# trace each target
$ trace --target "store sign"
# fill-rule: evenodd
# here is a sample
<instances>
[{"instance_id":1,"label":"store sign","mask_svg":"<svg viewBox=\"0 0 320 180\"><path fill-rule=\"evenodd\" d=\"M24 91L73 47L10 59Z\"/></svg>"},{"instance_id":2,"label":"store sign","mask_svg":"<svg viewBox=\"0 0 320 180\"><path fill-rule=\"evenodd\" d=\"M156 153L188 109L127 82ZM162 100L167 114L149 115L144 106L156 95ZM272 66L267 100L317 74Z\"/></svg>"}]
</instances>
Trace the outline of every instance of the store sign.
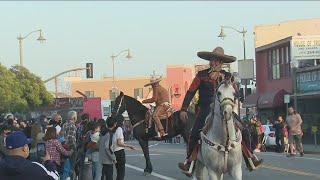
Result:
<instances>
[{"instance_id":1,"label":"store sign","mask_svg":"<svg viewBox=\"0 0 320 180\"><path fill-rule=\"evenodd\" d=\"M298 92L308 92L319 91L320 89L320 68L319 70L306 72L297 73L297 88Z\"/></svg>"},{"instance_id":2,"label":"store sign","mask_svg":"<svg viewBox=\"0 0 320 180\"><path fill-rule=\"evenodd\" d=\"M284 103L290 103L290 96L291 95L288 94L284 95Z\"/></svg>"},{"instance_id":3,"label":"store sign","mask_svg":"<svg viewBox=\"0 0 320 180\"><path fill-rule=\"evenodd\" d=\"M316 59L320 59L320 36L295 36L292 38L291 45L291 59L294 60L299 60Z\"/></svg>"},{"instance_id":4,"label":"store sign","mask_svg":"<svg viewBox=\"0 0 320 180\"><path fill-rule=\"evenodd\" d=\"M316 134L318 130L317 126L312 126L311 130L312 132L312 134Z\"/></svg>"}]
</instances>

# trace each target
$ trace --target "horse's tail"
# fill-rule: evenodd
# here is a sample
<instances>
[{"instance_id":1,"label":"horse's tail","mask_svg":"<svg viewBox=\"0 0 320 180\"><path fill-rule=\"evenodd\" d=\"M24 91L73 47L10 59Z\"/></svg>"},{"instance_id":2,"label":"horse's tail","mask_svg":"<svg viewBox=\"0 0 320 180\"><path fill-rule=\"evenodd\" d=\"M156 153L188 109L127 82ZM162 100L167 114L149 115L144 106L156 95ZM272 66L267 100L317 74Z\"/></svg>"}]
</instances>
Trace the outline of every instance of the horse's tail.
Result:
<instances>
[{"instance_id":1,"label":"horse's tail","mask_svg":"<svg viewBox=\"0 0 320 180\"><path fill-rule=\"evenodd\" d=\"M186 142L188 141L190 133L196 118L196 115L194 113L188 112L188 118L185 122L180 119L180 112L182 111L175 111L173 115L174 123L174 127L178 133L179 134L181 134Z\"/></svg>"}]
</instances>

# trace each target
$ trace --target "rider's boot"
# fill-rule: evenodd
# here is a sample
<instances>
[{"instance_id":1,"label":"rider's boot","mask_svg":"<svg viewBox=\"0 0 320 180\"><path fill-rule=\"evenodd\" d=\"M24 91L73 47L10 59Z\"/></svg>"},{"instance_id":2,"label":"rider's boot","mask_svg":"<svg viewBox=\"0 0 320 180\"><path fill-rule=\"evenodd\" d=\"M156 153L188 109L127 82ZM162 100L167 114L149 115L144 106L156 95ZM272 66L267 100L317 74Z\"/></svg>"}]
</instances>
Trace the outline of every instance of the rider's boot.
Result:
<instances>
[{"instance_id":1,"label":"rider's boot","mask_svg":"<svg viewBox=\"0 0 320 180\"><path fill-rule=\"evenodd\" d=\"M260 159L260 160L257 158L252 158L252 161L255 167L255 168L259 168L262 164L263 163L263 159Z\"/></svg>"},{"instance_id":2,"label":"rider's boot","mask_svg":"<svg viewBox=\"0 0 320 180\"><path fill-rule=\"evenodd\" d=\"M160 137L158 138L164 138L168 136L168 135L164 130L163 126L162 126L160 118L158 116L154 116L154 120L158 130L160 134Z\"/></svg>"},{"instance_id":3,"label":"rider's boot","mask_svg":"<svg viewBox=\"0 0 320 180\"><path fill-rule=\"evenodd\" d=\"M195 164L195 161L188 162L188 161L187 159L185 163L179 163L178 165L181 170L186 176L191 177L192 175Z\"/></svg>"},{"instance_id":4,"label":"rider's boot","mask_svg":"<svg viewBox=\"0 0 320 180\"><path fill-rule=\"evenodd\" d=\"M194 169L196 160L197 158L198 151L198 147L196 144L195 147L188 147L192 149L188 152L192 152L191 153L188 157L184 163L178 163L178 165L181 170L186 176L191 177ZM190 142L189 145L191 145Z\"/></svg>"},{"instance_id":5,"label":"rider's boot","mask_svg":"<svg viewBox=\"0 0 320 180\"><path fill-rule=\"evenodd\" d=\"M166 138L168 135L168 133L165 133L164 129L161 129L160 131L159 129L160 135L161 138Z\"/></svg>"}]
</instances>

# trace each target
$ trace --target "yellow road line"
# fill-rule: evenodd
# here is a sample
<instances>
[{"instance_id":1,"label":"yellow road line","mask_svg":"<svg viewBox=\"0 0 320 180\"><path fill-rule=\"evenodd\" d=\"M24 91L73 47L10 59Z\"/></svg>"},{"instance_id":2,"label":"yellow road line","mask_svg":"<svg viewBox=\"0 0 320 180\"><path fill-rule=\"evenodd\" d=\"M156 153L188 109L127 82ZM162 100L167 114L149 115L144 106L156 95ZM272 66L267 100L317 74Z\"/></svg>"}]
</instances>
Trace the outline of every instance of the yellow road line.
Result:
<instances>
[{"instance_id":1,"label":"yellow road line","mask_svg":"<svg viewBox=\"0 0 320 180\"><path fill-rule=\"evenodd\" d=\"M288 173L297 174L297 175L306 176L320 178L320 174L315 174L311 173L298 170L288 169L277 167L269 165L263 164L262 167L268 169L272 170L277 171Z\"/></svg>"},{"instance_id":2,"label":"yellow road line","mask_svg":"<svg viewBox=\"0 0 320 180\"><path fill-rule=\"evenodd\" d=\"M316 174L303 171L291 169L282 168L269 165L263 163L262 168L271 169L269 170L279 171L281 172L294 174L298 175L311 177L315 177L320 179L320 174ZM169 151L158 150L152 149L154 150L150 150L150 152L162 153L175 154L180 155L184 155L186 154L178 150L174 151L167 150ZM141 150L140 148L139 150ZM178 151L180 152L177 152Z\"/></svg>"}]
</instances>

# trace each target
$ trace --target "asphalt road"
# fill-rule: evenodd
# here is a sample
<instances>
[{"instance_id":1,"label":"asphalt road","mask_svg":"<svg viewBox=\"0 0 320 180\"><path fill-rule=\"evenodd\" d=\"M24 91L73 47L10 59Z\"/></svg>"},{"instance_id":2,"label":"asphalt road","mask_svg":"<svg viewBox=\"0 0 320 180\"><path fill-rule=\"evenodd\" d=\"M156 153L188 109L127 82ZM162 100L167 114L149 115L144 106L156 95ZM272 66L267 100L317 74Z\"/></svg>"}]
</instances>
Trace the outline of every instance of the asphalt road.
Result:
<instances>
[{"instance_id":1,"label":"asphalt road","mask_svg":"<svg viewBox=\"0 0 320 180\"><path fill-rule=\"evenodd\" d=\"M145 161L141 150L140 149L133 151L126 151L127 158L126 173L126 180L156 180L163 179L174 180L172 179L180 180L191 179L193 178L188 178L180 172L177 166L178 162L183 161L185 156L185 149L184 144L167 144L155 142L150 142L150 150L151 160L153 164L153 174L147 177L143 176L143 170L145 167ZM245 165L243 163L243 180L255 180L257 179L262 180L311 180L320 179L320 155L311 155L307 154L303 157L297 157L289 158L282 154L270 152L256 154L264 159L264 165L257 170L250 172L245 169ZM229 175L225 175L224 179L227 180L231 179ZM129 142L132 144L139 148L138 144L135 142Z\"/></svg>"}]
</instances>

